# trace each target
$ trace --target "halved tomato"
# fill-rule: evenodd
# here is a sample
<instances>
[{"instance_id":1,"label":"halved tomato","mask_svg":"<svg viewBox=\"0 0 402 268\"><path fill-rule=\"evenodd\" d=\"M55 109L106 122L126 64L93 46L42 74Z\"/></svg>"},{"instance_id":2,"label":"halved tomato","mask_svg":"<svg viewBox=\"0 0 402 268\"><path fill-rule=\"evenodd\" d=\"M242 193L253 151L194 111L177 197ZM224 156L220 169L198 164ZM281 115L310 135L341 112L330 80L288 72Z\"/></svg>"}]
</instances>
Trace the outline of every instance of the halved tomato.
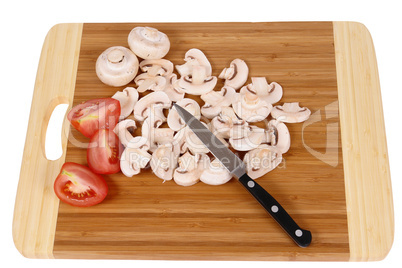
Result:
<instances>
[{"instance_id":1,"label":"halved tomato","mask_svg":"<svg viewBox=\"0 0 402 268\"><path fill-rule=\"evenodd\" d=\"M97 130L102 129L113 129L118 122L121 111L120 103L118 100L111 98L105 98L101 99L92 99L77 105L73 107L67 116L68 119L74 127L84 135L89 138L93 136Z\"/></svg>"},{"instance_id":2,"label":"halved tomato","mask_svg":"<svg viewBox=\"0 0 402 268\"><path fill-rule=\"evenodd\" d=\"M118 136L111 130L105 129L101 129L94 134L88 146L87 153L87 159L88 165L94 173L103 174L111 174L116 173L120 171L120 157L124 149L122 145L119 140Z\"/></svg>"},{"instance_id":3,"label":"halved tomato","mask_svg":"<svg viewBox=\"0 0 402 268\"><path fill-rule=\"evenodd\" d=\"M102 202L106 196L108 191L108 187L105 179L101 176L92 172L88 167L72 162L66 162L62 167L60 172L55 181L54 186L54 192L61 201L70 205L80 207L88 207Z\"/></svg>"}]
</instances>

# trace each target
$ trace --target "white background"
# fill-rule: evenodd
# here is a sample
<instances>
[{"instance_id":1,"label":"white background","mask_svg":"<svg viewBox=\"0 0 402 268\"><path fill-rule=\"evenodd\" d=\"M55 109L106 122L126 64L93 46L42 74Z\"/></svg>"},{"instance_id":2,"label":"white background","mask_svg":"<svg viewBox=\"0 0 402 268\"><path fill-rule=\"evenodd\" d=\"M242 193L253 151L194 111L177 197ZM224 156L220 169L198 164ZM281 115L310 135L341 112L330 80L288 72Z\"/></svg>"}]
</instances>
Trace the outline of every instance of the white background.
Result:
<instances>
[{"instance_id":1,"label":"white background","mask_svg":"<svg viewBox=\"0 0 402 268\"><path fill-rule=\"evenodd\" d=\"M165 267L196 267L230 265L234 267L273 267L336 267L340 265L347 267L399 267L401 262L399 258L402 250L401 216L402 208L402 178L399 152L402 151L400 139L400 122L402 94L401 81L402 46L401 13L400 1L369 1L338 0L326 1L286 1L282 0L270 1L216 1L203 0L199 1L124 1L112 0L86 1L82 0L50 1L34 0L36 1L2 1L0 8L0 40L1 112L1 170L1 225L0 253L3 267L11 265L25 267L79 267L85 265L104 267L114 266L129 267L143 267L151 265L159 265ZM375 46L381 84L394 198L395 216L395 239L393 247L386 259L381 262L361 263L334 263L242 262L202 262L126 261L51 260L34 260L23 258L14 246L12 239L12 219L16 192L37 67L44 39L48 31L54 24L68 22L190 22L193 21L357 21L365 24L371 33Z\"/></svg>"}]
</instances>

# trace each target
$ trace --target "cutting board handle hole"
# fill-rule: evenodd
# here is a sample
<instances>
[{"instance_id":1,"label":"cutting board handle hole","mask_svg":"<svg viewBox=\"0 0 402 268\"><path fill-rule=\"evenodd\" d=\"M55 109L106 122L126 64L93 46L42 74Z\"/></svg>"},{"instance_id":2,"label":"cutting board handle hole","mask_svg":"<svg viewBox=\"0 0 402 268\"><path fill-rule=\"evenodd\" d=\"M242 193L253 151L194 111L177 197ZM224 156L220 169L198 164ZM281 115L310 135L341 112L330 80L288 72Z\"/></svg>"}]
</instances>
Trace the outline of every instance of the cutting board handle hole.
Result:
<instances>
[{"instance_id":1,"label":"cutting board handle hole","mask_svg":"<svg viewBox=\"0 0 402 268\"><path fill-rule=\"evenodd\" d=\"M67 109L69 105L63 103L58 105L54 108L49 120L47 127L45 141L45 155L48 160L56 160L60 158L63 154L62 143L62 130L63 124Z\"/></svg>"}]
</instances>

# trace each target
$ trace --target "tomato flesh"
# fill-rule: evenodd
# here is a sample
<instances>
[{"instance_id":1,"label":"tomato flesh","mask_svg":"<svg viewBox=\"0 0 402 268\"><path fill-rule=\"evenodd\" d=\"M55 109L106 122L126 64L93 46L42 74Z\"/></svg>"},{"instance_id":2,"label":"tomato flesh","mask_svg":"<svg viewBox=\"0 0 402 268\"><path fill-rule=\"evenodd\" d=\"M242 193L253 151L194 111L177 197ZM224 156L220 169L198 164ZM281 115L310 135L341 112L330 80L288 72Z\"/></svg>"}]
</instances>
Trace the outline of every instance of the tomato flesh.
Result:
<instances>
[{"instance_id":1,"label":"tomato flesh","mask_svg":"<svg viewBox=\"0 0 402 268\"><path fill-rule=\"evenodd\" d=\"M111 98L104 98L102 99L92 99L77 105L73 107L70 111L67 116L68 119L74 127L86 137L90 138L100 129L113 129L118 122L121 111L120 103L118 100Z\"/></svg>"},{"instance_id":2,"label":"tomato flesh","mask_svg":"<svg viewBox=\"0 0 402 268\"><path fill-rule=\"evenodd\" d=\"M124 149L122 145L119 140L118 136L111 130L105 129L100 129L92 137L87 150L87 159L88 165L94 173L103 174L111 174L116 173L120 171L120 157Z\"/></svg>"},{"instance_id":3,"label":"tomato flesh","mask_svg":"<svg viewBox=\"0 0 402 268\"><path fill-rule=\"evenodd\" d=\"M88 167L72 162L66 162L62 167L60 172L55 181L54 186L54 191L57 197L63 202L73 206L82 207L86 207L95 205L103 201L107 194L108 188L106 181L103 177L91 171Z\"/></svg>"}]
</instances>

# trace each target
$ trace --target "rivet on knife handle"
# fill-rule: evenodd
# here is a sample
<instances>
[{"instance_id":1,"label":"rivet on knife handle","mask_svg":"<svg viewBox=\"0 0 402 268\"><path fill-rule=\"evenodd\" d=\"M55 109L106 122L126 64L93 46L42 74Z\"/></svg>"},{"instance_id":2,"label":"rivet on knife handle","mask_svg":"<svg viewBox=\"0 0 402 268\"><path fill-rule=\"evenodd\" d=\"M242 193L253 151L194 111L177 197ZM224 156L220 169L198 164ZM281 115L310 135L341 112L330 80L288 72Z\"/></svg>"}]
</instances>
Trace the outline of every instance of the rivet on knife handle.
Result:
<instances>
[{"instance_id":1,"label":"rivet on knife handle","mask_svg":"<svg viewBox=\"0 0 402 268\"><path fill-rule=\"evenodd\" d=\"M262 187L256 182L252 179L246 174L245 174L239 178L239 181L254 197L265 209L272 217L285 231L294 241L298 245L301 247L306 247L310 245L312 238L311 232L307 230L300 228L292 218L274 198Z\"/></svg>"}]
</instances>

